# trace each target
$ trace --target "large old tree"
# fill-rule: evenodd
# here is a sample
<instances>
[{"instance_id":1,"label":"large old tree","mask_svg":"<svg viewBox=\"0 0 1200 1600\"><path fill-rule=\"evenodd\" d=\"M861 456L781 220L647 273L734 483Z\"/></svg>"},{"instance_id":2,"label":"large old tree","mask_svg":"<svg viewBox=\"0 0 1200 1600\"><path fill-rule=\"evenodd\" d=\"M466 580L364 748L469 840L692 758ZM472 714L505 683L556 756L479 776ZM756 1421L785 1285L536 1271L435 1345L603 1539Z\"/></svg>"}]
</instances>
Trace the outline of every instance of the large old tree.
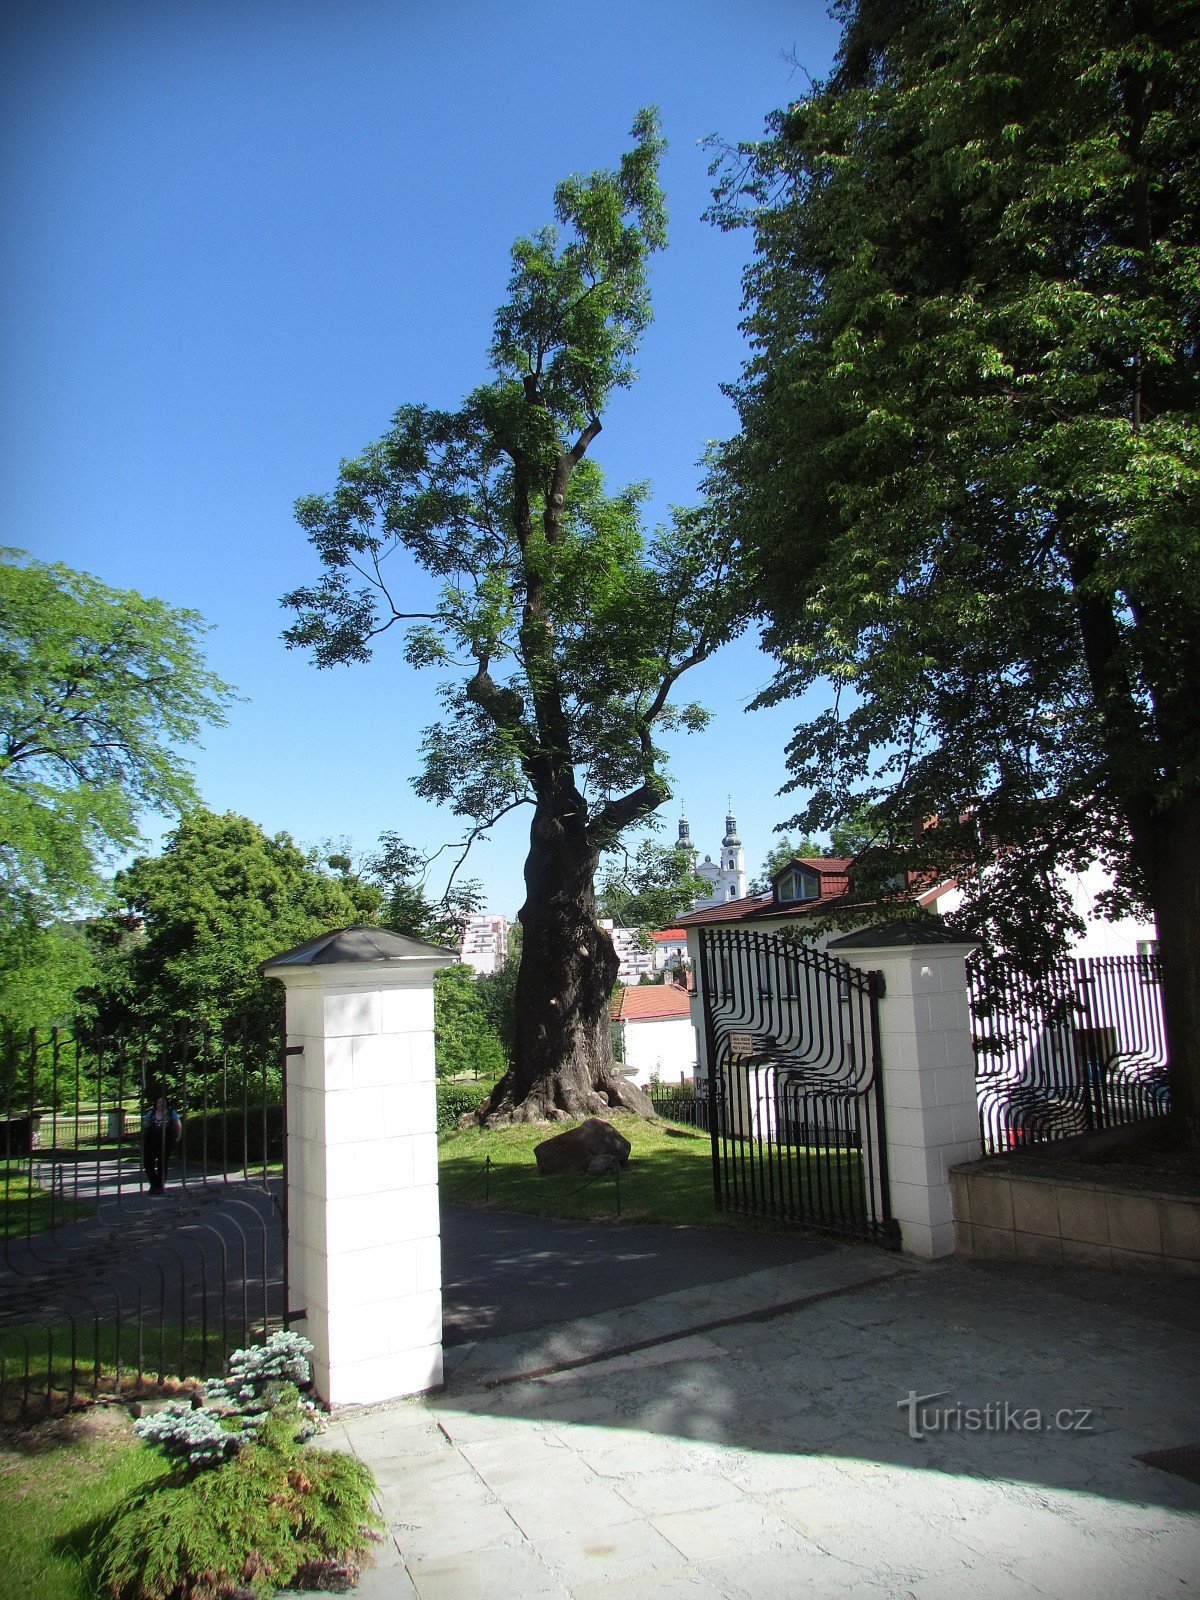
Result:
<instances>
[{"instance_id":1,"label":"large old tree","mask_svg":"<svg viewBox=\"0 0 1200 1600\"><path fill-rule=\"evenodd\" d=\"M1200 377L1200 36L1189 0L926 0L905 6L865 0L842 6L847 25L836 75L770 124L766 140L728 156L717 208L726 221L751 220L757 249L747 281L748 329L757 346L739 389L743 431L724 464L781 665L774 697L798 695L820 678L839 686L834 708L799 730L790 751L794 781L815 795L800 825L826 826L865 795L892 826L892 871L915 824L938 818L911 861L960 871L988 938L1033 958L1059 949L1069 920L1059 894L1063 872L1100 858L1117 872L1116 903L1149 905L1157 921L1175 1105L1190 1119L1200 1114Z\"/></svg>"},{"instance_id":2,"label":"large old tree","mask_svg":"<svg viewBox=\"0 0 1200 1600\"><path fill-rule=\"evenodd\" d=\"M406 404L386 435L343 467L333 493L301 500L297 513L326 569L320 582L285 597L298 616L285 637L311 649L319 666L366 660L378 634L404 627L410 664L466 667L440 690L445 718L426 732L418 793L448 803L478 831L515 805L532 807L512 1062L482 1113L492 1120L588 1115L615 1105L652 1115L648 1099L613 1068L607 1006L618 963L610 938L595 923L594 877L600 856L669 797L656 735L665 726L701 724L700 708L671 706L676 681L730 633L728 549L713 509L674 512L670 526L648 538L641 527L639 488L609 494L590 455L610 396L633 381L632 356L650 318L647 257L665 244L665 213L656 170L662 145L654 113L642 112L618 169L565 180L555 192L556 227L516 241L507 299L497 313L490 355L493 376L451 413ZM436 599L414 616L403 556L437 580Z\"/></svg>"}]
</instances>

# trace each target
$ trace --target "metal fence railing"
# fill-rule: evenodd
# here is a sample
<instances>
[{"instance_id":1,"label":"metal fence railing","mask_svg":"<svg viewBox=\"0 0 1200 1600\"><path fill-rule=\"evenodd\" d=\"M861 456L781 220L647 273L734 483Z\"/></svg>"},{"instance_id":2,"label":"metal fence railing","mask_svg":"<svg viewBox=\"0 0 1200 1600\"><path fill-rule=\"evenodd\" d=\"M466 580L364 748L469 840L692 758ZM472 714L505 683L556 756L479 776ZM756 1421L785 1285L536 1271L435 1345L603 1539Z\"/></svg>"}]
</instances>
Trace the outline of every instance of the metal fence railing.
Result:
<instances>
[{"instance_id":1,"label":"metal fence railing","mask_svg":"<svg viewBox=\"0 0 1200 1600\"><path fill-rule=\"evenodd\" d=\"M280 1029L242 1027L220 1037L186 1035L90 1040L60 1031L5 1041L0 1057L0 1418L73 1404L79 1394L128 1393L180 1379L218 1374L230 1351L287 1324L284 1051Z\"/></svg>"},{"instance_id":2,"label":"metal fence railing","mask_svg":"<svg viewBox=\"0 0 1200 1600\"><path fill-rule=\"evenodd\" d=\"M1036 974L976 952L967 963L983 1153L994 1154L1166 1115L1170 1108L1159 960L1155 955L1065 958Z\"/></svg>"}]
</instances>

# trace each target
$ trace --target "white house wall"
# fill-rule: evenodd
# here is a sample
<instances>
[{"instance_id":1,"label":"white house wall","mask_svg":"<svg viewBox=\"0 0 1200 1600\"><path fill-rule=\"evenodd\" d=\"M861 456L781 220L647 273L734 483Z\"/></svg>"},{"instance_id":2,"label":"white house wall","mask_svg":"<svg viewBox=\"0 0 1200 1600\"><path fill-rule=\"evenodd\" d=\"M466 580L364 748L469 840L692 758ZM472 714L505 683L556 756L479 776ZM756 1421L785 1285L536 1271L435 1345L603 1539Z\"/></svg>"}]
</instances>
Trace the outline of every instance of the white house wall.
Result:
<instances>
[{"instance_id":1,"label":"white house wall","mask_svg":"<svg viewBox=\"0 0 1200 1600\"><path fill-rule=\"evenodd\" d=\"M645 1087L655 1074L665 1083L678 1082L681 1074L690 1080L693 1076L697 1057L696 1037L691 1021L687 1017L655 1019L624 1019L625 1071L638 1085Z\"/></svg>"},{"instance_id":2,"label":"white house wall","mask_svg":"<svg viewBox=\"0 0 1200 1600\"><path fill-rule=\"evenodd\" d=\"M1080 874L1064 874L1064 881L1070 893L1072 907L1085 923L1085 934L1071 946L1069 954L1076 958L1137 955L1139 942L1152 941L1157 937L1153 921L1131 917L1109 922L1095 913L1096 898L1112 887L1112 877L1101 865L1094 865ZM953 887L939 896L933 909L944 915L950 915L960 909L963 899L961 891Z\"/></svg>"}]
</instances>

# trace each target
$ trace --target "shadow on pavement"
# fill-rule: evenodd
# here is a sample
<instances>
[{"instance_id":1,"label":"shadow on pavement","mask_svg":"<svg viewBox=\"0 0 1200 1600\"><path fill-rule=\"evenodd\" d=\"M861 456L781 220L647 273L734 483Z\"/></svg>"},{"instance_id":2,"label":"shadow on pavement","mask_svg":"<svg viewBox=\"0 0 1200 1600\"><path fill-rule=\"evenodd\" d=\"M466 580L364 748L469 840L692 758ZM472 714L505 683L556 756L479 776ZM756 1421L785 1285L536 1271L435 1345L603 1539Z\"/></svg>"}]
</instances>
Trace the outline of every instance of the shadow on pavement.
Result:
<instances>
[{"instance_id":1,"label":"shadow on pavement","mask_svg":"<svg viewBox=\"0 0 1200 1600\"><path fill-rule=\"evenodd\" d=\"M1135 1461L1140 1452L1200 1442L1200 1281L962 1261L920 1266L889 1257L889 1275L847 1286L780 1315L668 1338L643 1349L529 1380L510 1381L515 1373L564 1361L583 1323L480 1345L477 1352L505 1351L505 1359L481 1366L465 1358L431 1405L454 1442L482 1438L504 1420L589 1429L589 1459L608 1448L596 1430L615 1430L612 1448L631 1434L691 1441L713 1469L744 1450L794 1459L779 1471L789 1483L813 1457L860 1464L860 1476L873 1464L950 1478L968 1506L971 1481L1006 1480L1142 1504L1200 1511L1200 1486ZM932 1403L952 1420L909 1437L909 1393L942 1396ZM953 1408L989 1408L995 1422L971 1429ZM1038 1410L1045 1425L1035 1429L1012 1419Z\"/></svg>"}]
</instances>

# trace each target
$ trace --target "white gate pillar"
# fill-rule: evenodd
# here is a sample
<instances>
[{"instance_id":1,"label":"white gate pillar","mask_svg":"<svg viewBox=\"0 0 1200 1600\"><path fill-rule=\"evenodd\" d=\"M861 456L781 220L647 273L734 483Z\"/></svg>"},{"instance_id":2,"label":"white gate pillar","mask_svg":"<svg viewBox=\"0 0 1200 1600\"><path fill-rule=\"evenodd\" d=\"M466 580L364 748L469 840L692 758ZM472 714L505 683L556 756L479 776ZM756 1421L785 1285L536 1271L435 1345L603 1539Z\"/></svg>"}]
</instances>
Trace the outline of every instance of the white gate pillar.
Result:
<instances>
[{"instance_id":1,"label":"white gate pillar","mask_svg":"<svg viewBox=\"0 0 1200 1600\"><path fill-rule=\"evenodd\" d=\"M979 1157L980 1131L965 960L974 942L958 942L935 920L864 928L829 942L828 951L860 968L884 973L885 993L880 1002L880 1038L887 1160L892 1215L900 1225L903 1250L928 1259L948 1255L956 1249L949 1167Z\"/></svg>"},{"instance_id":2,"label":"white gate pillar","mask_svg":"<svg viewBox=\"0 0 1200 1600\"><path fill-rule=\"evenodd\" d=\"M305 1311L293 1324L314 1344L314 1385L329 1406L374 1403L439 1387L442 1381L440 1224L438 1190L433 1014L433 973L457 958L443 949L378 928L354 927L319 936L262 964L261 972L285 984L288 1046L287 1157L289 1308Z\"/></svg>"}]
</instances>

